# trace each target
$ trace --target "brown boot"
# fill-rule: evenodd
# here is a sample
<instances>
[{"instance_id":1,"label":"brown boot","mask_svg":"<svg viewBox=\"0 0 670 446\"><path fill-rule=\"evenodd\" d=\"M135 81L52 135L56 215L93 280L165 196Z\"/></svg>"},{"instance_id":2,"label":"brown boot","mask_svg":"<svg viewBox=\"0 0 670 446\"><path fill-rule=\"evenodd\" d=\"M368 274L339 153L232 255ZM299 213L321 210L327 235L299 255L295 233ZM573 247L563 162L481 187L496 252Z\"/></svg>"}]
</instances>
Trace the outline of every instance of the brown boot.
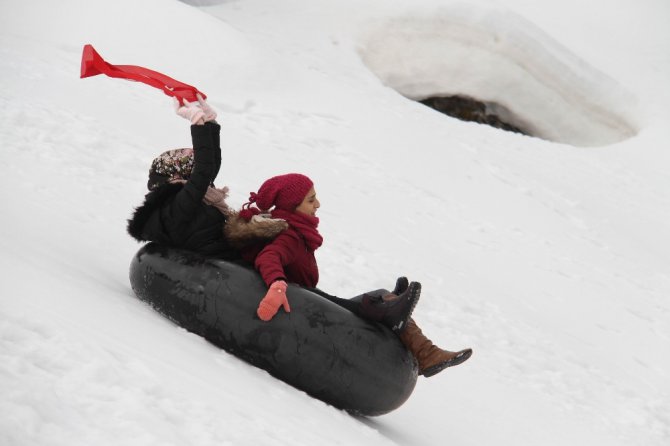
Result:
<instances>
[{"instance_id":1,"label":"brown boot","mask_svg":"<svg viewBox=\"0 0 670 446\"><path fill-rule=\"evenodd\" d=\"M418 362L419 370L419 374L428 377L432 376L440 372L446 368L460 364L468 359L472 353L472 349L465 349L458 352L452 352L441 349L433 344L422 332L413 319L410 319L405 329L398 335L402 342L414 356Z\"/></svg>"}]
</instances>

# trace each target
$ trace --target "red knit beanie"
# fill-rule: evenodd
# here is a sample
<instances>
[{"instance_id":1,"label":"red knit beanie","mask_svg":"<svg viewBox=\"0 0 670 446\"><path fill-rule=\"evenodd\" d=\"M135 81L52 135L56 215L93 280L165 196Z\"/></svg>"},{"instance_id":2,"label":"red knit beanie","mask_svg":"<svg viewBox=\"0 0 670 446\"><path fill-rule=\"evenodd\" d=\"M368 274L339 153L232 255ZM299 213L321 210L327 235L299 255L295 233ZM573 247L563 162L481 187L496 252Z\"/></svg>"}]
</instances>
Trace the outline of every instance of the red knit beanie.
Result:
<instances>
[{"instance_id":1,"label":"red knit beanie","mask_svg":"<svg viewBox=\"0 0 670 446\"><path fill-rule=\"evenodd\" d=\"M296 173L290 173L273 177L267 180L262 184L257 193L251 193L249 200L250 204L255 202L259 209L264 211L268 210L274 206L278 209L293 211L300 205L307 194L314 185L311 179L304 175Z\"/></svg>"}]
</instances>

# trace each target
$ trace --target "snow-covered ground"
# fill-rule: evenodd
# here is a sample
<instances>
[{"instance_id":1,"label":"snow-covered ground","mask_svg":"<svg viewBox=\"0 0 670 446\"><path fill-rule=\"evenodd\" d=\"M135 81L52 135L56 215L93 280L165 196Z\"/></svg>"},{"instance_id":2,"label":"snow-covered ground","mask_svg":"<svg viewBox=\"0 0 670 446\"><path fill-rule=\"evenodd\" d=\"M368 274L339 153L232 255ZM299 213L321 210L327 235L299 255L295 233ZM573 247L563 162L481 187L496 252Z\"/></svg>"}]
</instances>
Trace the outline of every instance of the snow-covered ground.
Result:
<instances>
[{"instance_id":1,"label":"snow-covered ground","mask_svg":"<svg viewBox=\"0 0 670 446\"><path fill-rule=\"evenodd\" d=\"M642 0L537 2L532 0L342 0L98 1L0 0L0 152L2 156L0 243L0 445L327 445L668 445L670 438L670 104L670 4L665 0ZM149 161L162 150L190 145L187 123L174 115L169 98L146 86L104 77L78 79L81 50L89 42L111 63L144 65L199 87L220 112L224 161L217 183L231 186L231 203L239 207L267 176L294 171L304 172L316 180L325 246L318 251L323 289L344 296L391 284L401 273L423 283L423 298L415 313L424 331L445 348L474 348L472 360L429 379L420 378L411 400L392 414L359 420L309 397L173 325L133 296L127 277L130 260L139 247L125 232L125 221L143 197ZM437 93L470 94L505 105L545 139L522 136L446 117L409 99Z\"/></svg>"}]
</instances>

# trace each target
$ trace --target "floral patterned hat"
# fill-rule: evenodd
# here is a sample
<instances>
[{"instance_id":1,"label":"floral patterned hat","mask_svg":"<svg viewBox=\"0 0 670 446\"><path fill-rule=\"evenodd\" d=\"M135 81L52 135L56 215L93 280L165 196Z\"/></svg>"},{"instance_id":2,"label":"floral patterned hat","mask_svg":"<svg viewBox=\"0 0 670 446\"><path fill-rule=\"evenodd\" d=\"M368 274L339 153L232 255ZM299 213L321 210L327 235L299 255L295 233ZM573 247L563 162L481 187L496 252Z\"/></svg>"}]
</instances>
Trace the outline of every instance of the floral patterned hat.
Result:
<instances>
[{"instance_id":1,"label":"floral patterned hat","mask_svg":"<svg viewBox=\"0 0 670 446\"><path fill-rule=\"evenodd\" d=\"M166 151L153 160L149 173L149 179L147 184L148 190L153 190L170 181L176 179L188 179L192 172L194 163L193 149L189 148L175 149Z\"/></svg>"}]
</instances>

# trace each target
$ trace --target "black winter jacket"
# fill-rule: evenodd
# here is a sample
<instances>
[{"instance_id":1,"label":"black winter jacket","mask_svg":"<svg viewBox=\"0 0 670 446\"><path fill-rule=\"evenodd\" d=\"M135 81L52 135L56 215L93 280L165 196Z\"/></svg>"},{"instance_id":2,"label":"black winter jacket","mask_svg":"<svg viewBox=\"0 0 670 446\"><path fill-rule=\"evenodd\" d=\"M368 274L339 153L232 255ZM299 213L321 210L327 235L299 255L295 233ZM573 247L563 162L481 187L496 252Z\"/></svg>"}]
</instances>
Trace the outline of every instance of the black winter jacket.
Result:
<instances>
[{"instance_id":1,"label":"black winter jacket","mask_svg":"<svg viewBox=\"0 0 670 446\"><path fill-rule=\"evenodd\" d=\"M217 209L204 203L203 199L208 187L212 184L218 173L221 161L220 136L220 126L212 122L208 122L203 125L191 125L191 132L194 151L194 165L191 175L185 184L167 183L148 193L142 205L136 209L132 217L128 221L127 232L139 242L150 241L177 248L186 249L210 256L230 259L238 257L236 251L231 248L224 235L224 227L227 217Z\"/></svg>"}]
</instances>

